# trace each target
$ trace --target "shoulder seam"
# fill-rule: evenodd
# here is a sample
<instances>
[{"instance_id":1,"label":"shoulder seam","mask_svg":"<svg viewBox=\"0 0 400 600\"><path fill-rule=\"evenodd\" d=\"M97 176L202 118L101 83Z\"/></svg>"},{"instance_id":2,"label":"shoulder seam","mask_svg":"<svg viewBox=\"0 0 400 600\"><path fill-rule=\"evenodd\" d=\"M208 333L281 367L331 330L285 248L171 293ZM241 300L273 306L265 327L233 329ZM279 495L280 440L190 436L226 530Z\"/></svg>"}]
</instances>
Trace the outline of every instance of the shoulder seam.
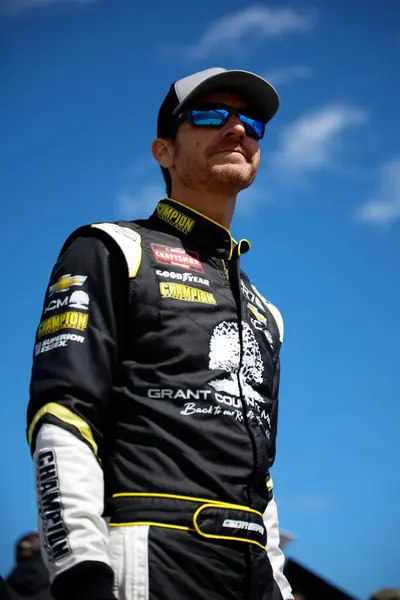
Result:
<instances>
[{"instance_id":1,"label":"shoulder seam","mask_svg":"<svg viewBox=\"0 0 400 600\"><path fill-rule=\"evenodd\" d=\"M92 228L102 230L107 234L117 243L125 258L127 265L129 278L135 278L138 272L142 259L142 250L141 237L139 233L133 229L112 223L96 223L89 226Z\"/></svg>"}]
</instances>

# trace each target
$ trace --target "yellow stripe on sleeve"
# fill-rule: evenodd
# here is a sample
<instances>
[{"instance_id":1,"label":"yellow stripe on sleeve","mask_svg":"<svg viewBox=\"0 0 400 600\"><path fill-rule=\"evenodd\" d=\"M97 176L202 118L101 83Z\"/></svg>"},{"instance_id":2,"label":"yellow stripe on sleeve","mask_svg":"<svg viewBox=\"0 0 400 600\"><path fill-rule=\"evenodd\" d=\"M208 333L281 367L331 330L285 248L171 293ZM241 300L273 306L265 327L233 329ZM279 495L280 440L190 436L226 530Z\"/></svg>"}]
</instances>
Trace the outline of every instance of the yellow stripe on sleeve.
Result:
<instances>
[{"instance_id":1,"label":"yellow stripe on sleeve","mask_svg":"<svg viewBox=\"0 0 400 600\"><path fill-rule=\"evenodd\" d=\"M44 415L49 414L56 417L65 423L73 426L77 428L82 436L91 446L96 457L98 452L98 447L95 441L90 427L86 421L65 406L57 403L48 403L41 408L35 415L28 429L28 439L29 445L31 445L34 431L38 422Z\"/></svg>"}]
</instances>

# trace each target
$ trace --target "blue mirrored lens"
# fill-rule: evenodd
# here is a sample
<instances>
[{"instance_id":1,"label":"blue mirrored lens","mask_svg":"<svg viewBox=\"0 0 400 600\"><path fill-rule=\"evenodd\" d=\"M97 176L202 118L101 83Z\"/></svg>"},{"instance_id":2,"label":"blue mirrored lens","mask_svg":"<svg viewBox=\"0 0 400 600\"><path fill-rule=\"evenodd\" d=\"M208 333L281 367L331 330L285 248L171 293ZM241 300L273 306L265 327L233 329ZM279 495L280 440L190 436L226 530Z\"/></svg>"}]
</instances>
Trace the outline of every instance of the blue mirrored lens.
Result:
<instances>
[{"instance_id":1,"label":"blue mirrored lens","mask_svg":"<svg viewBox=\"0 0 400 600\"><path fill-rule=\"evenodd\" d=\"M191 110L191 117L193 125L217 127L224 125L228 120L231 114L236 114L244 126L247 134L260 140L263 137L265 126L263 122L246 116L233 109L216 108L195 110Z\"/></svg>"},{"instance_id":2,"label":"blue mirrored lens","mask_svg":"<svg viewBox=\"0 0 400 600\"><path fill-rule=\"evenodd\" d=\"M227 110L221 109L215 109L211 110L192 110L191 114L192 114L193 123L197 125L212 126L219 126L226 122L229 114Z\"/></svg>"},{"instance_id":3,"label":"blue mirrored lens","mask_svg":"<svg viewBox=\"0 0 400 600\"><path fill-rule=\"evenodd\" d=\"M246 130L250 135L254 135L258 138L262 137L264 133L264 123L241 114L240 115L240 119L244 126L245 126Z\"/></svg>"}]
</instances>

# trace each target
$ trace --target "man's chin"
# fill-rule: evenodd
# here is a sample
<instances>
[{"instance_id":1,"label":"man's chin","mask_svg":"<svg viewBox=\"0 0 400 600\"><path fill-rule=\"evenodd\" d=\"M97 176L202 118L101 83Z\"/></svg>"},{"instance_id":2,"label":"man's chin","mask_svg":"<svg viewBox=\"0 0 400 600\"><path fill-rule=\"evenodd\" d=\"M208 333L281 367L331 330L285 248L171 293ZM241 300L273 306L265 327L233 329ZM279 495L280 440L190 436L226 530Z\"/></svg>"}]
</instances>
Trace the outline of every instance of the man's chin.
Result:
<instances>
[{"instance_id":1,"label":"man's chin","mask_svg":"<svg viewBox=\"0 0 400 600\"><path fill-rule=\"evenodd\" d=\"M236 193L250 186L256 176L251 169L247 168L242 164L228 163L229 164L214 165L211 171L210 184L212 182L221 188L225 187L228 189L232 189Z\"/></svg>"}]
</instances>

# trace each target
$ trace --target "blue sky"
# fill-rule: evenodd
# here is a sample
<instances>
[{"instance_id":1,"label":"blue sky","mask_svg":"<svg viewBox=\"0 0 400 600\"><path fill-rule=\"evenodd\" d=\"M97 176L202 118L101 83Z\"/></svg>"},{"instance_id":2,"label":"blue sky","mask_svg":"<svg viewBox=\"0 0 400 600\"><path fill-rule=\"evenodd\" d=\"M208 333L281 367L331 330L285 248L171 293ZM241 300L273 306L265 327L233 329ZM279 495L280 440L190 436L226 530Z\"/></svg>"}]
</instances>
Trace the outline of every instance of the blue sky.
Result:
<instances>
[{"instance_id":1,"label":"blue sky","mask_svg":"<svg viewBox=\"0 0 400 600\"><path fill-rule=\"evenodd\" d=\"M141 4L128 0L0 0L0 180L1 252L5 287L1 296L3 323L0 447L3 459L1 503L0 571L3 575L11 568L13 542L18 535L35 526L36 518L30 457L24 433L33 340L51 267L67 234L82 223L146 216L163 195L162 179L150 153L158 107L173 80L210 66L246 69L268 77L281 94L281 109L262 143L262 164L255 185L240 196L232 233L252 240L252 249L242 263L260 291L282 310L287 331L282 352L281 408L277 458L274 475L282 526L297 535L287 554L364 600L375 588L400 585L399 497L400 287L400 135L398 70L400 6L396 0L339 0L335 2L245 2L237 0L193 3L155 1Z\"/></svg>"}]
</instances>

